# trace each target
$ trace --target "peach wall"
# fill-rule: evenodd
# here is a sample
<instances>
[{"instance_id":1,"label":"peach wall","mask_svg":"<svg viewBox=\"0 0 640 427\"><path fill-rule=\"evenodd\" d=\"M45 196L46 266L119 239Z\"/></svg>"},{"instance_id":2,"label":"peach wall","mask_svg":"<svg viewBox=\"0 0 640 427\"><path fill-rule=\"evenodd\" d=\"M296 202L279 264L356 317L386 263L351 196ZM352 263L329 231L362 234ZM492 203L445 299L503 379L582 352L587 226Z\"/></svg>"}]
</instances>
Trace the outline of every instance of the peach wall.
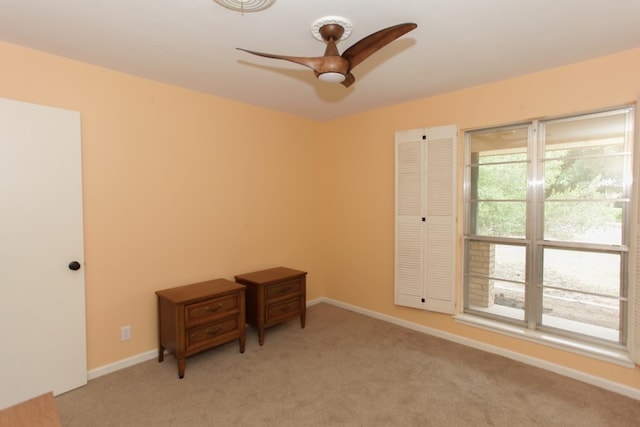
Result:
<instances>
[{"instance_id":1,"label":"peach wall","mask_svg":"<svg viewBox=\"0 0 640 427\"><path fill-rule=\"evenodd\" d=\"M633 103L640 92L640 49L528 76L454 92L325 123L319 123L154 82L0 42L0 96L80 111L82 119L88 345L89 369L100 367L156 348L154 290L215 277L232 278L234 274L276 265L285 265L309 271L309 300L322 296L566 366L640 389L640 369L627 369L455 323L451 317L393 306L393 218L394 166L393 137L396 130L455 123L461 129L507 123L548 115L562 114ZM120 326L132 324L133 339L123 342L119 340Z\"/></svg>"},{"instance_id":2,"label":"peach wall","mask_svg":"<svg viewBox=\"0 0 640 427\"><path fill-rule=\"evenodd\" d=\"M370 310L555 363L640 389L640 367L632 370L459 324L447 316L394 306L394 131L456 123L460 131L470 128L504 124L552 115L560 115L634 103L640 94L640 48L595 60L423 99L329 122L327 130L332 137L323 145L323 180L325 215L328 227L325 231L325 295L330 298ZM457 292L461 295L461 265L458 266ZM459 140L459 168L462 173L462 138ZM459 204L462 191L459 187Z\"/></svg>"},{"instance_id":3,"label":"peach wall","mask_svg":"<svg viewBox=\"0 0 640 427\"><path fill-rule=\"evenodd\" d=\"M220 277L233 280L233 275L269 267L283 265L308 271L308 298L316 298L324 294L317 278L321 269L319 251L317 224L321 126L315 122L190 91L7 44L0 44L0 97L81 111L84 197L88 367L92 369L158 348L154 290ZM120 327L132 325L132 340L120 342Z\"/></svg>"}]
</instances>

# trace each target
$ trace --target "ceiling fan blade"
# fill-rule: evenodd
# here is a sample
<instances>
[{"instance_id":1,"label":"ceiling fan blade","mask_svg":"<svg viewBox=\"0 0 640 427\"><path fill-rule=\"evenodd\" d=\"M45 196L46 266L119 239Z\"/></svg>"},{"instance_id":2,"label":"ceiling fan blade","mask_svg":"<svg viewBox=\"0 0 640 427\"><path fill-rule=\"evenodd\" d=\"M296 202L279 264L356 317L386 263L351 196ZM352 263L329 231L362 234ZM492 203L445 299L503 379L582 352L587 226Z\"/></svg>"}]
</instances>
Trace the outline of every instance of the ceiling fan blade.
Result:
<instances>
[{"instance_id":1,"label":"ceiling fan blade","mask_svg":"<svg viewBox=\"0 0 640 427\"><path fill-rule=\"evenodd\" d=\"M350 72L345 76L345 80L341 82L342 85L348 88L350 86L355 82L355 76L351 73Z\"/></svg>"},{"instance_id":2,"label":"ceiling fan blade","mask_svg":"<svg viewBox=\"0 0 640 427\"><path fill-rule=\"evenodd\" d=\"M279 55L258 52L245 49L241 48L236 48L236 49L255 55L269 58L278 59L289 61L297 64L305 66L317 72L320 72L324 57L299 57Z\"/></svg>"},{"instance_id":3,"label":"ceiling fan blade","mask_svg":"<svg viewBox=\"0 0 640 427\"><path fill-rule=\"evenodd\" d=\"M350 64L350 69L352 69L364 60L377 51L401 36L417 28L417 24L413 23L403 23L377 31L362 39L347 49L342 55Z\"/></svg>"}]
</instances>

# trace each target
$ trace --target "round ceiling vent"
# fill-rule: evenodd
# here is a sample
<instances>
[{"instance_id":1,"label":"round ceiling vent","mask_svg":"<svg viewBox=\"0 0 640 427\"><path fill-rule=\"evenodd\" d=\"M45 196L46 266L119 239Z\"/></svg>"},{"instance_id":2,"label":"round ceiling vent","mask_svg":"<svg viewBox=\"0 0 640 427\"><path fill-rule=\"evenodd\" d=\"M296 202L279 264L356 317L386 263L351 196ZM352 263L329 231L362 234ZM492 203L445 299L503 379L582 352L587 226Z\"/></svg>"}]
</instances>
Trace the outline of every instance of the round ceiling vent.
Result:
<instances>
[{"instance_id":1,"label":"round ceiling vent","mask_svg":"<svg viewBox=\"0 0 640 427\"><path fill-rule=\"evenodd\" d=\"M235 11L244 12L254 12L262 10L267 8L271 6L276 0L213 0L217 3L227 8Z\"/></svg>"}]
</instances>

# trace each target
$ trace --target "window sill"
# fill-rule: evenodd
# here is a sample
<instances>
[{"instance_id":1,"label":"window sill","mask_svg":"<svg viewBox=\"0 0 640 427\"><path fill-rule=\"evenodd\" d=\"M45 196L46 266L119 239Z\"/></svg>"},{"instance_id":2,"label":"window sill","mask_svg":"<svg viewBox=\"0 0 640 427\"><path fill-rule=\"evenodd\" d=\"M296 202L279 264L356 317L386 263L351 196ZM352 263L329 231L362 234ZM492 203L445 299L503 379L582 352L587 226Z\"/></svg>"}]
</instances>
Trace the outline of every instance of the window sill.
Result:
<instances>
[{"instance_id":1,"label":"window sill","mask_svg":"<svg viewBox=\"0 0 640 427\"><path fill-rule=\"evenodd\" d=\"M456 321L468 325L537 343L570 352L590 357L632 369L635 365L626 349L622 347L616 348L573 340L569 338L538 331L534 331L524 328L468 314L461 314L453 317Z\"/></svg>"}]
</instances>

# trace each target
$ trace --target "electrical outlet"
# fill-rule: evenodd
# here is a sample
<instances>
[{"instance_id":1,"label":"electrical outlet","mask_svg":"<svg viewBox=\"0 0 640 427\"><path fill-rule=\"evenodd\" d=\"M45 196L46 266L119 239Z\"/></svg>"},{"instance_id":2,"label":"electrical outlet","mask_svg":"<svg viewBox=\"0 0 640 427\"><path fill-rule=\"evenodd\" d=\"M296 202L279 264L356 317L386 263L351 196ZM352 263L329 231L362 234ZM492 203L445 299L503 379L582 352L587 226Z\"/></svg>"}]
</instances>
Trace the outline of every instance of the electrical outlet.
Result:
<instances>
[{"instance_id":1,"label":"electrical outlet","mask_svg":"<svg viewBox=\"0 0 640 427\"><path fill-rule=\"evenodd\" d=\"M131 339L131 327L130 325L126 325L121 328L121 341L127 340Z\"/></svg>"}]
</instances>

